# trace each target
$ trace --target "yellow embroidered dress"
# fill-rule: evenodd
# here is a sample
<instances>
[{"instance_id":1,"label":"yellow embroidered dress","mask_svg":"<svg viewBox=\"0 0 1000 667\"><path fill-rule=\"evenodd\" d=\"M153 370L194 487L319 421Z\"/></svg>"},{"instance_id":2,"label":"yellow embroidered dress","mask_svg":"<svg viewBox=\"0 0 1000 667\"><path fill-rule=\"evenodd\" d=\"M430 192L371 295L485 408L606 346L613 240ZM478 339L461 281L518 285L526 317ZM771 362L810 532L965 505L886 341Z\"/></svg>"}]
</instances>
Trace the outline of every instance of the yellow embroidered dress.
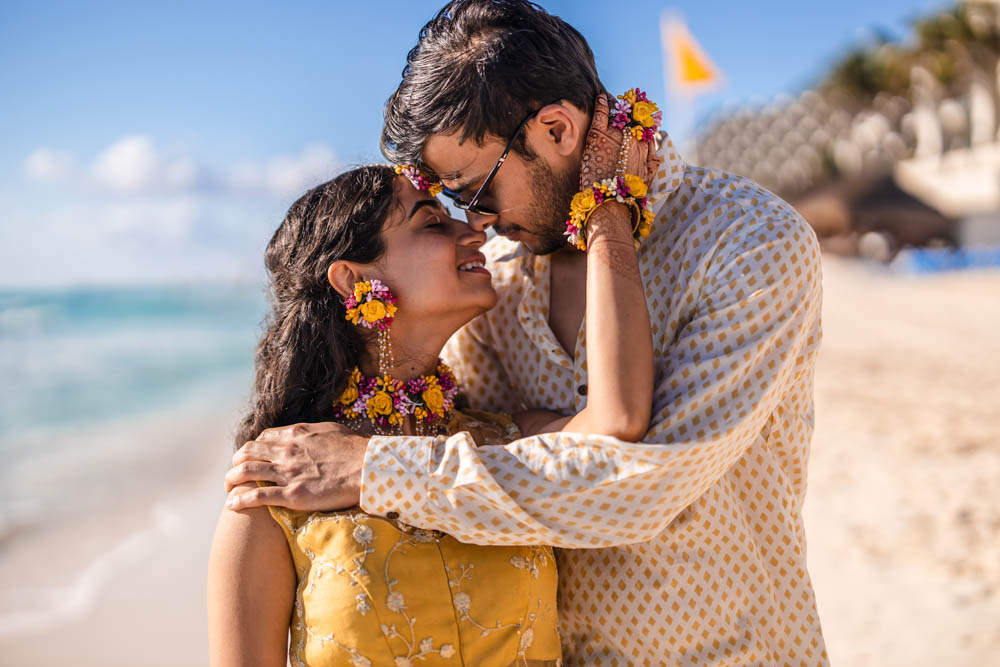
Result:
<instances>
[{"instance_id":1,"label":"yellow embroidered dress","mask_svg":"<svg viewBox=\"0 0 1000 667\"><path fill-rule=\"evenodd\" d=\"M464 544L443 533L418 529L390 519L369 515L357 509L335 512L302 512L271 506L268 510L286 533L298 580L291 626L290 663L294 666L456 666L558 665L561 654L557 628L556 595L557 577L552 549L546 546L504 547ZM517 427L507 417L470 410L456 413L448 427L449 434L467 430L483 445L501 444L519 438Z\"/></svg>"}]
</instances>

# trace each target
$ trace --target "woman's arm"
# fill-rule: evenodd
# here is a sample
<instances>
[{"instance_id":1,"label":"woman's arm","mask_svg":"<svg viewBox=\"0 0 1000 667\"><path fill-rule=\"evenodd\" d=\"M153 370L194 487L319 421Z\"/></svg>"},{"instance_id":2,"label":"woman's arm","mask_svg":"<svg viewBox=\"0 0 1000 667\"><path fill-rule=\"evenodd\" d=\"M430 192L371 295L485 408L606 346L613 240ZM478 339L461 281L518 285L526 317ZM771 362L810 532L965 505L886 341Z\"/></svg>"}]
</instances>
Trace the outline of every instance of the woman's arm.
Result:
<instances>
[{"instance_id":1,"label":"woman's arm","mask_svg":"<svg viewBox=\"0 0 1000 667\"><path fill-rule=\"evenodd\" d=\"M587 406L573 417L561 417L540 411L524 413L514 418L525 435L558 431L590 433L612 436L625 441L639 441L649 428L653 389L653 354L649 315L632 235L630 216L625 206L616 202L607 202L596 209L588 220L586 298L586 325L588 383Z\"/></svg>"},{"instance_id":2,"label":"woman's arm","mask_svg":"<svg viewBox=\"0 0 1000 667\"><path fill-rule=\"evenodd\" d=\"M217 525L210 554L208 580L208 613L210 664L214 667L242 666L285 667L286 661L288 632L296 586L294 567L284 533L265 507L257 507L237 512L224 508ZM248 488L257 488L257 483L239 485Z\"/></svg>"}]
</instances>

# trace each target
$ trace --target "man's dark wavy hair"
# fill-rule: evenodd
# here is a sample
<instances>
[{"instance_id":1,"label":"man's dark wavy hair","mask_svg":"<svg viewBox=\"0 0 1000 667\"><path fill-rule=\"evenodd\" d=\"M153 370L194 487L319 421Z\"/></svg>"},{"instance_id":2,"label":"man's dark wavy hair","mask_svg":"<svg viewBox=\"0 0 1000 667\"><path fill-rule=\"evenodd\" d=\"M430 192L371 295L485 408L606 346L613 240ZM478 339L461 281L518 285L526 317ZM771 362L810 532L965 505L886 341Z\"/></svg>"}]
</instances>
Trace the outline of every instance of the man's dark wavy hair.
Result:
<instances>
[{"instance_id":1,"label":"man's dark wavy hair","mask_svg":"<svg viewBox=\"0 0 1000 667\"><path fill-rule=\"evenodd\" d=\"M507 139L529 113L554 100L564 100L592 115L596 95L606 91L599 78L592 51L583 36L570 25L535 4L522 0L453 0L420 30L418 44L409 52L400 85L387 101L381 143L383 155L396 164L420 164L425 143L432 134L449 134L459 129L461 141L472 140L479 144L489 135ZM513 149L529 159L533 157L520 136Z\"/></svg>"}]
</instances>

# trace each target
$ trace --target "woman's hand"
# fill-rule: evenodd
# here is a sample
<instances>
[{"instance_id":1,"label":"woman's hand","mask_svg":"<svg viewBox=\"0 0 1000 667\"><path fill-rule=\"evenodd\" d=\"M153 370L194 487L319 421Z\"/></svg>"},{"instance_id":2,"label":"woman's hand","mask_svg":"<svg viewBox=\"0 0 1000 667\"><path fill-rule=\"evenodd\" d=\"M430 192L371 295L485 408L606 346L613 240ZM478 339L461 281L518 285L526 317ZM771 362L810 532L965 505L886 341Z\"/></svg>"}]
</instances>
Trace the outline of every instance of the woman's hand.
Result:
<instances>
[{"instance_id":1,"label":"woman's hand","mask_svg":"<svg viewBox=\"0 0 1000 667\"><path fill-rule=\"evenodd\" d=\"M585 143L580 176L580 190L597 181L614 176L620 156L623 137L623 131L610 126L610 105L617 102L609 94L599 94L595 103L595 110ZM629 136L625 165L625 172L639 176L648 187L651 183L661 162L655 143L638 141Z\"/></svg>"}]
</instances>

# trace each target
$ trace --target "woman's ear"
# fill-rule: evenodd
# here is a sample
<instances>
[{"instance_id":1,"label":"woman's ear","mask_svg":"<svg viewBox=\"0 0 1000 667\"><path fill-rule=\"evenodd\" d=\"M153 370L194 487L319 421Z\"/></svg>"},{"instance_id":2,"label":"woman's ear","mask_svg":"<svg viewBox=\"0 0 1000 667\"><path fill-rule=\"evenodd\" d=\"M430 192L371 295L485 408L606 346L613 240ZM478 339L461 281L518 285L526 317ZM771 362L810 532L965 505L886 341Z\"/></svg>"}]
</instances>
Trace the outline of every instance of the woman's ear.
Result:
<instances>
[{"instance_id":1,"label":"woman's ear","mask_svg":"<svg viewBox=\"0 0 1000 667\"><path fill-rule=\"evenodd\" d=\"M352 294L355 283L362 280L361 274L358 266L351 262L339 260L334 262L329 266L327 275L329 282L334 289L345 299Z\"/></svg>"}]
</instances>

